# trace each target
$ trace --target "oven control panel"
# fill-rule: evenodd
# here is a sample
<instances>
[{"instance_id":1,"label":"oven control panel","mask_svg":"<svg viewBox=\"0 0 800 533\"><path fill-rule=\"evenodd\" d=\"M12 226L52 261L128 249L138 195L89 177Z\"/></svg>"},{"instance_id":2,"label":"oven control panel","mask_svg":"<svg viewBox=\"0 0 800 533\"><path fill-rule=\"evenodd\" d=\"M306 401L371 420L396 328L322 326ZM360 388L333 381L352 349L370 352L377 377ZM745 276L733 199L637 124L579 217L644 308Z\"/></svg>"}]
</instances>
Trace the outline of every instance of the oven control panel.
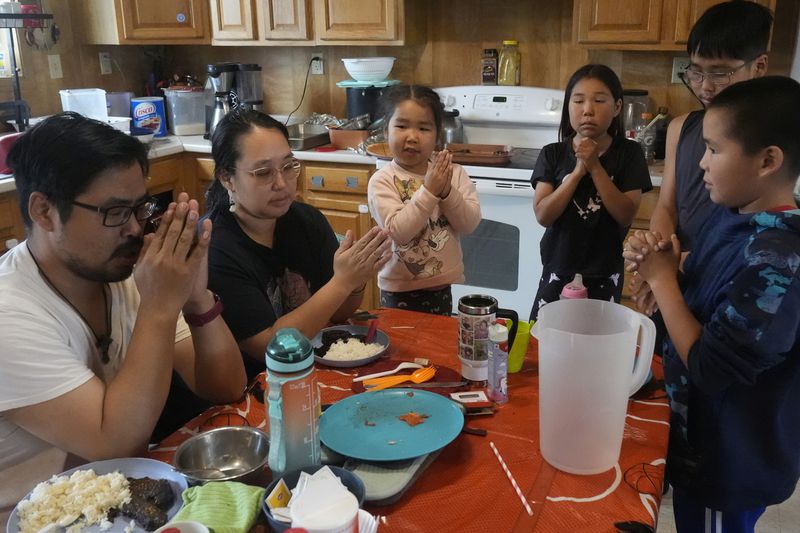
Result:
<instances>
[{"instance_id":1,"label":"oven control panel","mask_svg":"<svg viewBox=\"0 0 800 533\"><path fill-rule=\"evenodd\" d=\"M563 102L563 92L559 90L536 87L498 86L460 86L434 89L439 95L446 109L457 109L463 122L478 122L511 123L538 125L553 125L557 127L560 122Z\"/></svg>"}]
</instances>

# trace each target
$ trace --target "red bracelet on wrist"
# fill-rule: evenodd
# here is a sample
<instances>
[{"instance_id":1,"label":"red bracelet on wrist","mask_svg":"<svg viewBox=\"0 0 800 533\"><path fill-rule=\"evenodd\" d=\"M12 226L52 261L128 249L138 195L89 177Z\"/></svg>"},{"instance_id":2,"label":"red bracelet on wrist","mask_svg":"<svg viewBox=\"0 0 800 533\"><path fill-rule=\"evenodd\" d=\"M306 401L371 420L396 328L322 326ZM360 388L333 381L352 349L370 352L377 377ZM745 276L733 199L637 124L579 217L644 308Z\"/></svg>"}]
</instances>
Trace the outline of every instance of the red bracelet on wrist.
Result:
<instances>
[{"instance_id":1,"label":"red bracelet on wrist","mask_svg":"<svg viewBox=\"0 0 800 533\"><path fill-rule=\"evenodd\" d=\"M212 293L214 298L214 304L207 312L200 314L192 314L184 313L184 319L189 326L196 327L201 327L212 321L220 315L224 308L223 304L220 298L216 293Z\"/></svg>"}]
</instances>

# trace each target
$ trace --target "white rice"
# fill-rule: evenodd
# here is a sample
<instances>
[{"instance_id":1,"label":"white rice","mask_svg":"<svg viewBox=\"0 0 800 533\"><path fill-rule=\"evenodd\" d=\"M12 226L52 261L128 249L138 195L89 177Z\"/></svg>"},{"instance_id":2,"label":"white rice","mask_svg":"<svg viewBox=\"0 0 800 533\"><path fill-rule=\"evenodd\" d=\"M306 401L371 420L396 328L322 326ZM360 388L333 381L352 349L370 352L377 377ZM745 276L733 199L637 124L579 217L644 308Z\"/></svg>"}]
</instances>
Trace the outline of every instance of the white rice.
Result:
<instances>
[{"instance_id":1,"label":"white rice","mask_svg":"<svg viewBox=\"0 0 800 533\"><path fill-rule=\"evenodd\" d=\"M109 509L121 507L123 503L129 502L131 496L126 476L118 472L97 476L93 470L78 470L70 476L54 476L48 481L40 483L35 487L29 499L21 501L18 506L20 533L34 533L50 525L54 525L67 528L67 533L79 533L84 527L99 524L107 528L111 525L106 519Z\"/></svg>"},{"instance_id":2,"label":"white rice","mask_svg":"<svg viewBox=\"0 0 800 533\"><path fill-rule=\"evenodd\" d=\"M380 343L374 343L366 344L360 340L355 338L349 338L345 340L339 339L330 346L324 357L326 359L336 361L349 361L367 358L375 355L385 348Z\"/></svg>"}]
</instances>

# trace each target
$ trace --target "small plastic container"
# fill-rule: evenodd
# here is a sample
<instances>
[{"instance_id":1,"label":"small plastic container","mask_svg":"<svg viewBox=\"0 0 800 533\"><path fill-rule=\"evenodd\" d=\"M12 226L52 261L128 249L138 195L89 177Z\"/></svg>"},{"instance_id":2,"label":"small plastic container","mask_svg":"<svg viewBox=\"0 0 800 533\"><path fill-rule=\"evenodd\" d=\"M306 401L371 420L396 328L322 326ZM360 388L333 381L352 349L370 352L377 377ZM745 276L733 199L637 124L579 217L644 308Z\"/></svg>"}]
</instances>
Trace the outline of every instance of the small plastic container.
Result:
<instances>
[{"instance_id":1,"label":"small plastic container","mask_svg":"<svg viewBox=\"0 0 800 533\"><path fill-rule=\"evenodd\" d=\"M72 111L97 120L107 121L108 117L108 112L106 94L105 90L97 88L89 88L85 89L65 89L59 91L63 111Z\"/></svg>"},{"instance_id":2,"label":"small plastic container","mask_svg":"<svg viewBox=\"0 0 800 533\"><path fill-rule=\"evenodd\" d=\"M201 135L205 133L205 105L203 87L175 87L163 89L166 97L168 124L169 132L174 135Z\"/></svg>"}]
</instances>

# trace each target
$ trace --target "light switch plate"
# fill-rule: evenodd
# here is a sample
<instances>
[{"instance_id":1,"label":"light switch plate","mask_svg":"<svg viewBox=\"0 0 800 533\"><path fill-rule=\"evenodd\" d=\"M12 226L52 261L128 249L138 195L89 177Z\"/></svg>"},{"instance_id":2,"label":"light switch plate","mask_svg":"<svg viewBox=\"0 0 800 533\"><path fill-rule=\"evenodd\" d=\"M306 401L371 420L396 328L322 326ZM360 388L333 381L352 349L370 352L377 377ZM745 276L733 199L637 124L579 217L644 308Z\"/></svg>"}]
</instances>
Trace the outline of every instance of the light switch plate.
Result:
<instances>
[{"instance_id":1,"label":"light switch plate","mask_svg":"<svg viewBox=\"0 0 800 533\"><path fill-rule=\"evenodd\" d=\"M674 56L673 61L671 83L676 84L682 83L678 75L681 71L682 73L690 63L690 60L688 56Z\"/></svg>"},{"instance_id":2,"label":"light switch plate","mask_svg":"<svg viewBox=\"0 0 800 533\"><path fill-rule=\"evenodd\" d=\"M48 59L50 78L53 79L58 79L63 78L63 74L61 62L59 54L48 54Z\"/></svg>"},{"instance_id":3,"label":"light switch plate","mask_svg":"<svg viewBox=\"0 0 800 533\"><path fill-rule=\"evenodd\" d=\"M100 70L101 75L107 75L112 74L112 65L110 52L99 52L99 56Z\"/></svg>"}]
</instances>

